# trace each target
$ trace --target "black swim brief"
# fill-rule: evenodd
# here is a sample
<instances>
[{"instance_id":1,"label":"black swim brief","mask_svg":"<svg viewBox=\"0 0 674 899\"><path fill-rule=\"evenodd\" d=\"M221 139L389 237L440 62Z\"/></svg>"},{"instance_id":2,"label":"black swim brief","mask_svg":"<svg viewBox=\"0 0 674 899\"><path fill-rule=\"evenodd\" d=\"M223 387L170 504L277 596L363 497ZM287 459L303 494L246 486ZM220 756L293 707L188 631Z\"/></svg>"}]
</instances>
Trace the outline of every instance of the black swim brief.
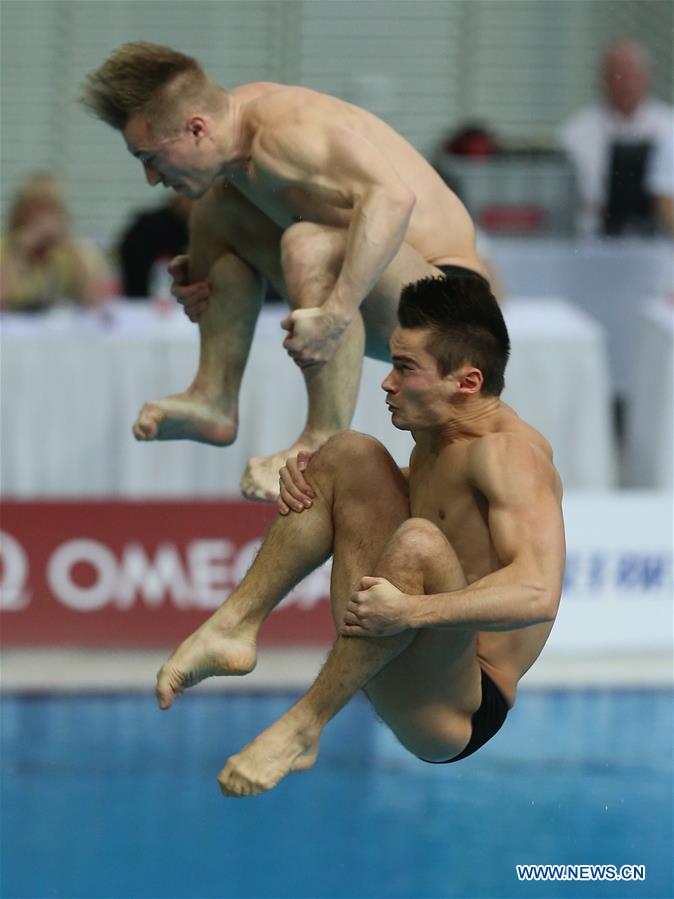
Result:
<instances>
[{"instance_id":1,"label":"black swim brief","mask_svg":"<svg viewBox=\"0 0 674 899\"><path fill-rule=\"evenodd\" d=\"M434 266L444 273L446 277L466 277L471 276L478 279L488 286L490 286L488 280L483 276L472 269L456 265L438 265Z\"/></svg>"},{"instance_id":2,"label":"black swim brief","mask_svg":"<svg viewBox=\"0 0 674 899\"><path fill-rule=\"evenodd\" d=\"M506 701L502 694L483 669L481 673L482 695L482 703L472 716L472 733L468 743L461 753L445 762L430 762L434 764L444 764L459 761L474 753L492 738L500 729L505 721L509 709Z\"/></svg>"}]
</instances>

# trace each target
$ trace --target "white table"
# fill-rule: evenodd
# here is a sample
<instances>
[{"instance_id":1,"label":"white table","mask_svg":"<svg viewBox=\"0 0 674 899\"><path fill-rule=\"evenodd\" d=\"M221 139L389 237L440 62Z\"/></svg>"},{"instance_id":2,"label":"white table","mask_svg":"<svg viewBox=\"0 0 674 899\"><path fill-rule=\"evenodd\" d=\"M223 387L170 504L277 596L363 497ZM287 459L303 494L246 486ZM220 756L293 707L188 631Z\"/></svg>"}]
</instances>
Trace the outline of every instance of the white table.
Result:
<instances>
[{"instance_id":1,"label":"white table","mask_svg":"<svg viewBox=\"0 0 674 899\"><path fill-rule=\"evenodd\" d=\"M301 374L282 350L281 309L263 310L242 387L240 433L234 446L222 449L187 442L137 443L131 436L131 425L143 401L186 389L197 367L198 332L177 309L118 301L102 313L59 309L39 318L5 314L2 320L2 494L8 498L86 497L214 497L238 494L238 482L249 456L271 453L290 444L301 430L307 408ZM505 309L514 348L504 398L552 442L559 469L567 487L606 487L614 483L610 440L608 376L603 333L588 317L561 300L512 300ZM412 443L410 435L391 427L379 385L389 369L386 364L365 360L360 398L352 427L380 438L400 464L406 464Z\"/></svg>"},{"instance_id":2,"label":"white table","mask_svg":"<svg viewBox=\"0 0 674 899\"><path fill-rule=\"evenodd\" d=\"M565 297L596 319L606 330L612 383L615 392L629 400L631 395L630 389L637 364L634 336L640 312L652 297L670 295L674 284L674 245L668 240L609 239L562 240L489 238L490 255L508 296Z\"/></svg>"},{"instance_id":3,"label":"white table","mask_svg":"<svg viewBox=\"0 0 674 899\"><path fill-rule=\"evenodd\" d=\"M541 297L506 301L504 312L511 339L511 357L506 372L506 388L502 396L526 421L541 431L552 444L555 462L566 488L594 488L615 486L616 467L611 424L611 391L604 330L582 310L563 300Z\"/></svg>"},{"instance_id":4,"label":"white table","mask_svg":"<svg viewBox=\"0 0 674 899\"><path fill-rule=\"evenodd\" d=\"M673 480L674 457L674 299L653 299L640 313L635 339L638 351L627 430L626 465L630 481L634 486L672 488Z\"/></svg>"}]
</instances>

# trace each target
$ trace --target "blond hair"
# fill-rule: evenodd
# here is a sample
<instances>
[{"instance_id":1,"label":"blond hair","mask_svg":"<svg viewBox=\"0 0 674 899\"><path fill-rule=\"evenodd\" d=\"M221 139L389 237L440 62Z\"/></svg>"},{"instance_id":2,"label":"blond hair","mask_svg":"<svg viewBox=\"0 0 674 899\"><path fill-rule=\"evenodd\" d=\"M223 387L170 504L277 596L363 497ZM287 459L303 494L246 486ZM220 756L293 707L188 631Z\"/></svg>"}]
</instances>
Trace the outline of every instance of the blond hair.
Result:
<instances>
[{"instance_id":1,"label":"blond hair","mask_svg":"<svg viewBox=\"0 0 674 899\"><path fill-rule=\"evenodd\" d=\"M121 44L98 69L88 75L82 89L80 101L90 112L117 130L122 131L133 114L143 113L151 124L167 129L178 128L180 109L189 102L205 101L207 107L213 108L215 95L220 93L220 89L210 81L200 63L191 57L165 46L146 42Z\"/></svg>"},{"instance_id":2,"label":"blond hair","mask_svg":"<svg viewBox=\"0 0 674 899\"><path fill-rule=\"evenodd\" d=\"M67 211L64 195L58 183L49 173L37 172L28 176L18 187L12 199L7 216L7 227L10 232L17 230L25 224L25 217L28 211L37 205L57 210L67 219Z\"/></svg>"}]
</instances>

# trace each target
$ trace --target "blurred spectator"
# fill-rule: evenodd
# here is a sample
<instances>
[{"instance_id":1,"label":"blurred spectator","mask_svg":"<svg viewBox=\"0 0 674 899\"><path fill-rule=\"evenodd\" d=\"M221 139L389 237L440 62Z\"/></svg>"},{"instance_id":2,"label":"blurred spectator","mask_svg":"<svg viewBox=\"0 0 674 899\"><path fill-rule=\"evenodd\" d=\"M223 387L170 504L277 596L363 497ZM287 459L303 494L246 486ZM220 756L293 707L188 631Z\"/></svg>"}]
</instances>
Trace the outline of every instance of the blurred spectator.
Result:
<instances>
[{"instance_id":1,"label":"blurred spectator","mask_svg":"<svg viewBox=\"0 0 674 899\"><path fill-rule=\"evenodd\" d=\"M74 239L70 234L69 217L60 188L50 175L37 174L30 177L17 191L10 208L6 230L0 241L0 308L21 311L34 311L46 308L61 300L72 300L87 306L99 305L105 298L110 285L108 267L102 254L89 242Z\"/></svg>"},{"instance_id":2,"label":"blurred spectator","mask_svg":"<svg viewBox=\"0 0 674 899\"><path fill-rule=\"evenodd\" d=\"M169 261L175 256L185 252L188 241L188 223L192 201L183 195L175 194L168 203L158 208L141 212L136 216L121 236L117 250L121 270L123 295L132 298L144 298L157 295L163 290L163 275Z\"/></svg>"},{"instance_id":3,"label":"blurred spectator","mask_svg":"<svg viewBox=\"0 0 674 899\"><path fill-rule=\"evenodd\" d=\"M674 126L658 142L654 148L650 159L646 177L646 186L649 193L654 199L658 222L662 230L674 237Z\"/></svg>"},{"instance_id":4,"label":"blurred spectator","mask_svg":"<svg viewBox=\"0 0 674 899\"><path fill-rule=\"evenodd\" d=\"M653 218L649 198L643 182L648 155L653 146L674 126L674 108L649 96L650 80L650 63L645 49L632 40L621 39L609 46L602 59L601 78L604 98L602 102L584 109L573 116L561 129L561 143L575 166L581 203L577 225L582 233L617 233L630 231L630 215L634 220Z\"/></svg>"}]
</instances>

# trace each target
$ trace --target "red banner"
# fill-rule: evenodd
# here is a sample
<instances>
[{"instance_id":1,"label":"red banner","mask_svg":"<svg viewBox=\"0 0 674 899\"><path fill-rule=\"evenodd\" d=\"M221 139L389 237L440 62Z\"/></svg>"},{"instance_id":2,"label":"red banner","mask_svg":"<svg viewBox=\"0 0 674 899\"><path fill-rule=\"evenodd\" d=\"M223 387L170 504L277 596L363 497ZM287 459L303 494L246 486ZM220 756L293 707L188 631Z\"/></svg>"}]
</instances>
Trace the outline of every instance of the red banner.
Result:
<instances>
[{"instance_id":1,"label":"red banner","mask_svg":"<svg viewBox=\"0 0 674 899\"><path fill-rule=\"evenodd\" d=\"M176 645L210 615L235 588L252 561L264 533L276 514L274 508L242 501L224 502L82 502L3 502L0 524L0 640L4 646L51 645L141 647ZM324 644L335 638L327 600L329 593L329 566L325 565L304 580L269 617L261 633L261 643Z\"/></svg>"}]
</instances>

